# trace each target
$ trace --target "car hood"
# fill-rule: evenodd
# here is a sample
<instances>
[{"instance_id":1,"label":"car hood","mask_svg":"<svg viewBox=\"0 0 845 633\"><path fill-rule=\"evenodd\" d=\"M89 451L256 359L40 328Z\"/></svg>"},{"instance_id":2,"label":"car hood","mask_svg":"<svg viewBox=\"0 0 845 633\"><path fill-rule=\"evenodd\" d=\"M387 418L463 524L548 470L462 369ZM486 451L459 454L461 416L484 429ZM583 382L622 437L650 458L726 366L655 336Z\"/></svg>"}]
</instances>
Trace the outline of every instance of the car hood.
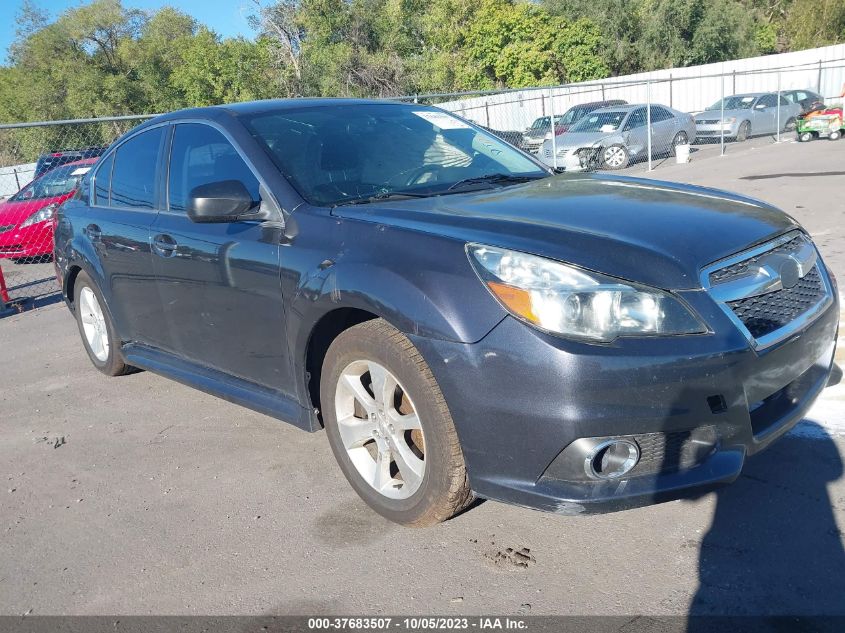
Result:
<instances>
[{"instance_id":1,"label":"car hood","mask_svg":"<svg viewBox=\"0 0 845 633\"><path fill-rule=\"evenodd\" d=\"M721 110L705 110L695 115L694 119L717 120L722 116ZM733 117L740 118L744 116L748 116L754 110L740 108L738 109L728 109L724 110L724 117Z\"/></svg>"},{"instance_id":2,"label":"car hood","mask_svg":"<svg viewBox=\"0 0 845 633\"><path fill-rule=\"evenodd\" d=\"M579 174L550 177L521 185L477 192L334 208L334 215L448 236L468 242L477 242L529 252L568 262L603 273L665 289L700 288L699 271L708 264L799 226L791 217L763 202L713 189L629 177Z\"/></svg>"},{"instance_id":3,"label":"car hood","mask_svg":"<svg viewBox=\"0 0 845 633\"><path fill-rule=\"evenodd\" d=\"M560 148L575 148L588 147L604 139L617 135L617 132L608 133L602 132L566 132L556 138L556 145Z\"/></svg>"},{"instance_id":4,"label":"car hood","mask_svg":"<svg viewBox=\"0 0 845 633\"><path fill-rule=\"evenodd\" d=\"M43 199L20 201L7 201L0 203L0 225L4 226L9 225L18 224L37 211L51 203L61 199L62 198L51 198L49 199Z\"/></svg>"}]
</instances>

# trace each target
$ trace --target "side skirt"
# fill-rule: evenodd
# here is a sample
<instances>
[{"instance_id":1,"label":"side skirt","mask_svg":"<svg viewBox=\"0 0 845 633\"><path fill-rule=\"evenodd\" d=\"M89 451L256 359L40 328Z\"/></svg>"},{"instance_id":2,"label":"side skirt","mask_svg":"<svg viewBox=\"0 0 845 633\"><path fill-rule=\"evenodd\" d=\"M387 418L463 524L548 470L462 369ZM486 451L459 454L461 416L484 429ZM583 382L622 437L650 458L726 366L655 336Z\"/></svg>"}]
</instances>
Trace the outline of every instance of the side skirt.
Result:
<instances>
[{"instance_id":1,"label":"side skirt","mask_svg":"<svg viewBox=\"0 0 845 633\"><path fill-rule=\"evenodd\" d=\"M127 364L161 375L204 392L275 418L311 432L322 429L314 413L289 397L267 388L233 376L177 358L170 354L147 346L129 343L122 347L122 352Z\"/></svg>"}]
</instances>

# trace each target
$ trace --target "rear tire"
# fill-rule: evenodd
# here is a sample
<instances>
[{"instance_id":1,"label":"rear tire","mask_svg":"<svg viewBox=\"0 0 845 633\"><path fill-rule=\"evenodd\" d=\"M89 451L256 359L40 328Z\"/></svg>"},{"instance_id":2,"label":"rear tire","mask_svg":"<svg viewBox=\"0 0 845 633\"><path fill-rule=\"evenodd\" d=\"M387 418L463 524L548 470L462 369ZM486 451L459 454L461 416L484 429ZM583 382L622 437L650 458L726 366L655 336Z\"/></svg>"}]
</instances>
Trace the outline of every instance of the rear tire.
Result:
<instances>
[{"instance_id":1,"label":"rear tire","mask_svg":"<svg viewBox=\"0 0 845 633\"><path fill-rule=\"evenodd\" d=\"M447 404L429 367L408 338L380 318L354 326L342 333L331 343L323 364L320 394L323 419L330 445L343 473L358 495L375 511L394 522L415 527L430 526L448 519L467 507L472 498L460 444Z\"/></svg>"},{"instance_id":2,"label":"rear tire","mask_svg":"<svg viewBox=\"0 0 845 633\"><path fill-rule=\"evenodd\" d=\"M829 136L829 140L834 141L838 140L841 138L842 134L841 130L836 130L831 132Z\"/></svg>"},{"instance_id":3,"label":"rear tire","mask_svg":"<svg viewBox=\"0 0 845 633\"><path fill-rule=\"evenodd\" d=\"M790 117L786 122L782 131L783 132L788 132L796 130L796 120L794 117Z\"/></svg>"},{"instance_id":4,"label":"rear tire","mask_svg":"<svg viewBox=\"0 0 845 633\"><path fill-rule=\"evenodd\" d=\"M801 142L807 142L813 140L814 136L812 132L802 132L802 133L798 135L798 141Z\"/></svg>"},{"instance_id":5,"label":"rear tire","mask_svg":"<svg viewBox=\"0 0 845 633\"><path fill-rule=\"evenodd\" d=\"M689 144L688 136L685 131L681 131L676 134L672 142L671 149L670 151L672 156L676 156L676 148L678 145Z\"/></svg>"},{"instance_id":6,"label":"rear tire","mask_svg":"<svg viewBox=\"0 0 845 633\"><path fill-rule=\"evenodd\" d=\"M112 319L100 290L87 273L81 271L76 278L74 286L74 309L77 323L85 349L93 365L100 371L109 376L123 375L131 372L135 369L125 363L120 350L120 342L116 334Z\"/></svg>"}]
</instances>

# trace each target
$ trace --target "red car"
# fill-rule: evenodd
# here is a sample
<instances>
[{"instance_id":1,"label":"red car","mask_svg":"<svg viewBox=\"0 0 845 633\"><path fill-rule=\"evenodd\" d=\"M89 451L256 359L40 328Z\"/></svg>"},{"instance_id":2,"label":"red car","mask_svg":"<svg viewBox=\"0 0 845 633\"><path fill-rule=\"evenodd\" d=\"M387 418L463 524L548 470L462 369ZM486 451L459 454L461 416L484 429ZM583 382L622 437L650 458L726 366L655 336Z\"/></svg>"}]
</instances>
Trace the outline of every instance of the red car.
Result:
<instances>
[{"instance_id":1,"label":"red car","mask_svg":"<svg viewBox=\"0 0 845 633\"><path fill-rule=\"evenodd\" d=\"M52 219L58 206L74 194L80 180L96 161L96 157L59 166L38 177L18 192L0 204L0 258L10 258L17 262L40 260L51 256L53 251L53 226Z\"/></svg>"}]
</instances>

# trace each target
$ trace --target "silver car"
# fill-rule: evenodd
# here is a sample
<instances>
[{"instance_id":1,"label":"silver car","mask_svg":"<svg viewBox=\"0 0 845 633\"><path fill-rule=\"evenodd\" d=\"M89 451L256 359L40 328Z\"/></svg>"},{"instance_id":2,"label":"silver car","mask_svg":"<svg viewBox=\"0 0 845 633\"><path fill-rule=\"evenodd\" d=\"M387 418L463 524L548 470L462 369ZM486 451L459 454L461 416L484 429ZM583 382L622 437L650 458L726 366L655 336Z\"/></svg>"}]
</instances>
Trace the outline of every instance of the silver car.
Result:
<instances>
[{"instance_id":1,"label":"silver car","mask_svg":"<svg viewBox=\"0 0 845 633\"><path fill-rule=\"evenodd\" d=\"M778 130L785 131L794 129L797 118L801 113L801 103L792 103L781 93L779 109L778 104L778 93L749 93L724 97L724 113L721 112L722 104L721 99L695 116L697 134L698 138L720 138L723 133L726 138L738 141L745 141L750 135L775 134Z\"/></svg>"},{"instance_id":2,"label":"silver car","mask_svg":"<svg viewBox=\"0 0 845 633\"><path fill-rule=\"evenodd\" d=\"M554 144L551 139L544 141L538 157L547 165L572 169L583 167L595 157L598 167L613 169L623 169L632 161L647 156L648 150L647 104L608 107L596 110L583 118L566 133L555 138ZM652 155L672 153L676 145L691 143L695 139L696 129L692 116L662 105L651 104L651 137Z\"/></svg>"}]
</instances>

